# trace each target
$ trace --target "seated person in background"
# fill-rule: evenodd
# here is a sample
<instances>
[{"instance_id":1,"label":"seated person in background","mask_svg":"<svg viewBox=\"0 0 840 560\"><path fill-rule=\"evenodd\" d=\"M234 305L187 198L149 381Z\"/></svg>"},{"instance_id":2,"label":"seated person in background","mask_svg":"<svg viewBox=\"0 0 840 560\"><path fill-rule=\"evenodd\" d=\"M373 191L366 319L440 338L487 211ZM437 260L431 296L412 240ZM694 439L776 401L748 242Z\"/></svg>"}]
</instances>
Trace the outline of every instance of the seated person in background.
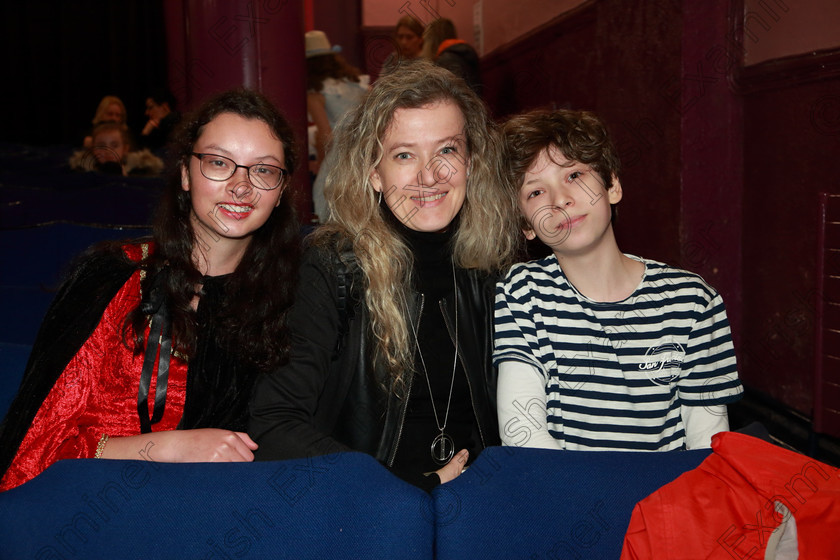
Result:
<instances>
[{"instance_id":1,"label":"seated person in background","mask_svg":"<svg viewBox=\"0 0 840 560\"><path fill-rule=\"evenodd\" d=\"M109 122L115 122L121 124L126 124L127 120L127 115L124 103L117 96L104 96L100 102L93 118L91 122L94 127L100 123ZM83 146L90 149L93 145L93 139L91 135L84 137Z\"/></svg>"},{"instance_id":2,"label":"seated person in background","mask_svg":"<svg viewBox=\"0 0 840 560\"><path fill-rule=\"evenodd\" d=\"M698 275L620 252L613 231L614 206L622 199L618 159L604 125L592 113L561 110L552 112L536 111L511 118L503 128L509 196L520 209L521 227L527 239L538 238L554 252L544 259L514 265L496 290L494 362L499 370L497 402L502 443L507 445L580 450L621 450L654 451L709 447L713 434L728 430L726 403L737 401L742 393L728 321L721 296Z\"/></svg>"},{"instance_id":3,"label":"seated person in background","mask_svg":"<svg viewBox=\"0 0 840 560\"><path fill-rule=\"evenodd\" d=\"M285 363L288 343L284 320L294 292L300 231L289 196L284 194L297 163L293 131L279 112L262 95L245 89L223 93L203 104L177 136L174 165L155 221L152 239L105 244L88 252L57 294L40 329L18 393L0 429L0 491L21 485L61 458L97 458L141 459L167 462L250 461L257 446L245 433L252 384L258 375Z\"/></svg>"},{"instance_id":4,"label":"seated person in background","mask_svg":"<svg viewBox=\"0 0 840 560\"><path fill-rule=\"evenodd\" d=\"M317 157L314 169L316 177L313 187L313 199L314 211L322 223L327 220L327 211L324 190L326 179L329 169L325 159L328 144L331 138L333 129L343 116L358 105L368 89L360 83L359 70L349 65L337 52L341 49L331 46L327 37L322 31L313 30L305 33L307 77L307 110L310 118L316 127L315 146Z\"/></svg>"},{"instance_id":5,"label":"seated person in background","mask_svg":"<svg viewBox=\"0 0 840 560\"><path fill-rule=\"evenodd\" d=\"M92 143L90 149L77 151L70 157L69 164L72 169L82 171L95 171L108 174L152 176L159 175L163 170L164 165L162 160L146 149L138 151L131 151L130 133L126 125L111 121L106 121L95 126L91 134Z\"/></svg>"},{"instance_id":6,"label":"seated person in background","mask_svg":"<svg viewBox=\"0 0 840 560\"><path fill-rule=\"evenodd\" d=\"M440 18L429 23L424 32L423 39L423 56L465 80L471 89L480 96L483 88L479 64L479 56L475 49L465 41L457 37L457 33L453 22L446 18Z\"/></svg>"},{"instance_id":7,"label":"seated person in background","mask_svg":"<svg viewBox=\"0 0 840 560\"><path fill-rule=\"evenodd\" d=\"M166 145L170 135L180 121L181 115L175 110L176 101L173 95L165 90L156 90L146 100L145 116L149 117L141 133L140 144L154 151L160 150Z\"/></svg>"},{"instance_id":8,"label":"seated person in background","mask_svg":"<svg viewBox=\"0 0 840 560\"><path fill-rule=\"evenodd\" d=\"M394 38L397 46L396 50L387 57L380 72L381 77L395 70L399 65L401 61L409 61L420 57L422 52L423 42L424 25L410 15L405 15L398 20L395 30Z\"/></svg>"}]
</instances>

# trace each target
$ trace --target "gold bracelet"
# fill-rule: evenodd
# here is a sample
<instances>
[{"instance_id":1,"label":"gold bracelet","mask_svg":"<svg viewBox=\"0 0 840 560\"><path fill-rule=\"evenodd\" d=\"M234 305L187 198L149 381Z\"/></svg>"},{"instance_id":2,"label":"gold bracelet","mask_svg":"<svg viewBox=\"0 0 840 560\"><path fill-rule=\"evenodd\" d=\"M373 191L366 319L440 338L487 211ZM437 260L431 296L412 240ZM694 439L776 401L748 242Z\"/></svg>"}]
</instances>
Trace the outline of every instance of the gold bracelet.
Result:
<instances>
[{"instance_id":1,"label":"gold bracelet","mask_svg":"<svg viewBox=\"0 0 840 560\"><path fill-rule=\"evenodd\" d=\"M98 442L94 458L97 459L101 458L102 453L106 444L107 444L109 438L108 434L103 434Z\"/></svg>"}]
</instances>

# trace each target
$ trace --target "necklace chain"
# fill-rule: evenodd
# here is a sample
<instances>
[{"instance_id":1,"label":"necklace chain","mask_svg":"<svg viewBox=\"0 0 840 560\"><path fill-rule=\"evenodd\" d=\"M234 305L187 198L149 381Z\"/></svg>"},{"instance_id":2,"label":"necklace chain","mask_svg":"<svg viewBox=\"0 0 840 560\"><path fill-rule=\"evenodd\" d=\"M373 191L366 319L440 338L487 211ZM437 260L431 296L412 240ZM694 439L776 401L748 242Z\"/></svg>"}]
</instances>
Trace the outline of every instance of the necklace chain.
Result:
<instances>
[{"instance_id":1,"label":"necklace chain","mask_svg":"<svg viewBox=\"0 0 840 560\"><path fill-rule=\"evenodd\" d=\"M455 270L453 261L452 267L455 314L455 348L450 386L445 413L442 426L436 408L435 401L428 372L419 342L418 332L420 317L418 317L418 327L415 328L414 323L409 320L415 340L416 347L423 369L429 391L436 426L440 433L433 442L431 449L433 459L440 464L445 464L454 453L454 443L451 438L445 434L454 386L454 382L457 368L458 350L458 301L457 288L455 280ZM440 442L440 457L435 453ZM446 444L450 444L450 449L446 450Z\"/></svg>"}]
</instances>

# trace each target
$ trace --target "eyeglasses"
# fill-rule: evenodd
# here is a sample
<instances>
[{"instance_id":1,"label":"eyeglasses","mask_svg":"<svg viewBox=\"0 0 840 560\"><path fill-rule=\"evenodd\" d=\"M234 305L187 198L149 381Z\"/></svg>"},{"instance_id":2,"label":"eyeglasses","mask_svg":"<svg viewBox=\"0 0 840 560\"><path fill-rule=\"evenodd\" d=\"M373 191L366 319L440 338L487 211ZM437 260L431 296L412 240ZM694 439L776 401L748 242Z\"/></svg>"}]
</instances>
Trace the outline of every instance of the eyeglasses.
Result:
<instances>
[{"instance_id":1,"label":"eyeglasses","mask_svg":"<svg viewBox=\"0 0 840 560\"><path fill-rule=\"evenodd\" d=\"M283 184L288 175L288 170L277 166L260 163L249 166L239 165L230 158L214 154L193 152L191 154L200 160L200 171L205 178L214 181L224 181L230 179L239 167L246 169L251 182L256 187L263 190L273 190Z\"/></svg>"}]
</instances>

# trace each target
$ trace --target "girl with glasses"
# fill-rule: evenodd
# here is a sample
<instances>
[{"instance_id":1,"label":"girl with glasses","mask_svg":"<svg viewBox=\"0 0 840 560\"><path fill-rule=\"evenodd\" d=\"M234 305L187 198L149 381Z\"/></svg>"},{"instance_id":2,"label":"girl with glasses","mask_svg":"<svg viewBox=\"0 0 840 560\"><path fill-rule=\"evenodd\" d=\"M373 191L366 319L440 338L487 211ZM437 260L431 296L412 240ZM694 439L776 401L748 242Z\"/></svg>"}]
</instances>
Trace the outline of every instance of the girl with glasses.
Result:
<instances>
[{"instance_id":1,"label":"girl with glasses","mask_svg":"<svg viewBox=\"0 0 840 560\"><path fill-rule=\"evenodd\" d=\"M152 239L104 245L88 251L58 293L39 332L19 392L0 430L0 470L3 490L22 484L59 459L99 457L178 462L217 461L252 461L256 445L246 433L247 405L255 377L286 362L288 339L285 324L296 276L299 230L286 187L297 162L292 129L267 98L249 90L233 90L212 98L181 124L172 152L177 158L155 221Z\"/></svg>"}]
</instances>

